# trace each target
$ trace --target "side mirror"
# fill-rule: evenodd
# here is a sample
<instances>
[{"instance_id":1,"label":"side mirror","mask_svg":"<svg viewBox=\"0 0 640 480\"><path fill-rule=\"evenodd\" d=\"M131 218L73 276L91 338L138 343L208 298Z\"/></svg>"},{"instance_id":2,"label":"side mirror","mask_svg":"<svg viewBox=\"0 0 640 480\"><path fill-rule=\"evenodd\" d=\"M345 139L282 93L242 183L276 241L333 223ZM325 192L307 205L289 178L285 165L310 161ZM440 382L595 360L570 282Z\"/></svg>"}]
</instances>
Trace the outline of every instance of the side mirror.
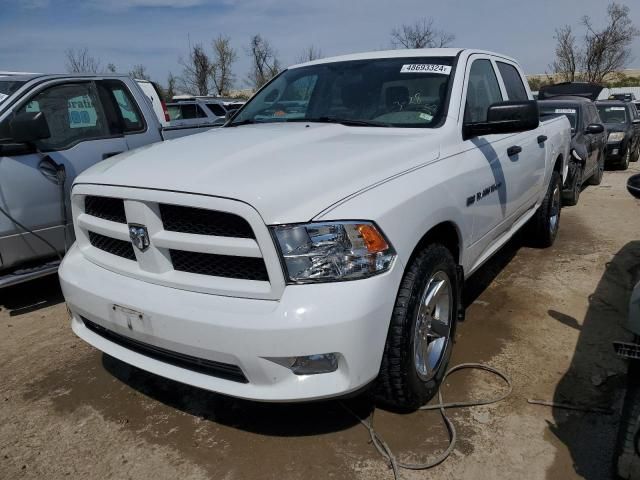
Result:
<instances>
[{"instance_id":1,"label":"side mirror","mask_svg":"<svg viewBox=\"0 0 640 480\"><path fill-rule=\"evenodd\" d=\"M586 127L585 132L585 133L590 134L599 134L604 132L604 126L601 124L597 124L593 123L595 124L590 124Z\"/></svg>"},{"instance_id":2,"label":"side mirror","mask_svg":"<svg viewBox=\"0 0 640 480\"><path fill-rule=\"evenodd\" d=\"M9 123L9 128L12 141L16 143L25 143L29 144L38 140L50 138L51 134L49 128L46 118L43 112L24 112L14 116Z\"/></svg>"},{"instance_id":3,"label":"side mirror","mask_svg":"<svg viewBox=\"0 0 640 480\"><path fill-rule=\"evenodd\" d=\"M640 199L640 174L635 174L628 179L627 185L627 189L631 195L633 195L635 198Z\"/></svg>"},{"instance_id":4,"label":"side mirror","mask_svg":"<svg viewBox=\"0 0 640 480\"><path fill-rule=\"evenodd\" d=\"M527 131L535 129L539 126L539 115L538 104L534 99L530 101L511 101L495 103L490 106L487 111L487 122L468 123L463 126L463 134L465 139L481 135L513 133Z\"/></svg>"}]
</instances>

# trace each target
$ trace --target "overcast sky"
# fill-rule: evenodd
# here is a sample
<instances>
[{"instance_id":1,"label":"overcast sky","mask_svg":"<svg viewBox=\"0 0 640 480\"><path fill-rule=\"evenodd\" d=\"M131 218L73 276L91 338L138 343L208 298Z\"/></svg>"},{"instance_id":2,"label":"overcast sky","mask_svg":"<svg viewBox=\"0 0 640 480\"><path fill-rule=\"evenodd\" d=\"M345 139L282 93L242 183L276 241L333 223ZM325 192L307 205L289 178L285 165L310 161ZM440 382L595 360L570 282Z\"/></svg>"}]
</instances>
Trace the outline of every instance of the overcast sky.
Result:
<instances>
[{"instance_id":1,"label":"overcast sky","mask_svg":"<svg viewBox=\"0 0 640 480\"><path fill-rule=\"evenodd\" d=\"M565 24L578 25L581 15L590 15L596 25L603 24L606 11L606 2L602 0L539 0L535 2L519 0L398 0L392 1L374 0L22 0L0 0L0 70L60 72L65 70L65 49L86 47L105 65L112 61L121 72L128 72L134 64L144 63L154 80L165 83L168 72L180 73L178 58L188 52L188 42L203 42L209 48L211 39L221 33L230 36L238 54L236 88L243 88L249 65L246 49L250 36L258 32L272 43L284 65L294 63L305 46L314 45L326 56L363 51L389 48L391 28L425 17L433 18L436 26L455 35L454 46L494 50L517 58L528 73L544 73L553 59L555 27ZM635 24L640 27L640 1L622 0L629 7ZM640 38L632 46L634 59L631 67L640 68Z\"/></svg>"}]
</instances>

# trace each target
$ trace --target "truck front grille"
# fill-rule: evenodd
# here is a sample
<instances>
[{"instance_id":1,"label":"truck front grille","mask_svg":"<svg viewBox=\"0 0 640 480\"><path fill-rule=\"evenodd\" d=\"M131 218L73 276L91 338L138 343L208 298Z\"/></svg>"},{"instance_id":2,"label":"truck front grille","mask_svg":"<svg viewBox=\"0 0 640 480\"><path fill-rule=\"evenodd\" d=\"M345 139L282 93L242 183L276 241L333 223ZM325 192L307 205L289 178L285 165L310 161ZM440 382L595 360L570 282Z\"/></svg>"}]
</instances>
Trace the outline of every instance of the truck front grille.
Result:
<instances>
[{"instance_id":1,"label":"truck front grille","mask_svg":"<svg viewBox=\"0 0 640 480\"><path fill-rule=\"evenodd\" d=\"M112 271L150 283L189 291L234 297L276 300L280 298L286 284L276 248L269 229L255 209L242 201L187 193L93 184L80 184L73 187L72 203L78 247L89 260ZM142 250L132 243L130 236L134 225L144 228L133 231L136 242L141 241Z\"/></svg>"},{"instance_id":2,"label":"truck front grille","mask_svg":"<svg viewBox=\"0 0 640 480\"><path fill-rule=\"evenodd\" d=\"M254 232L248 222L243 218L237 215L225 212L176 205L160 204L160 210L163 223L165 230L177 232L204 235L239 238L255 238Z\"/></svg>"},{"instance_id":3,"label":"truck front grille","mask_svg":"<svg viewBox=\"0 0 640 480\"><path fill-rule=\"evenodd\" d=\"M175 270L192 273L229 278L262 281L268 281L268 274L264 262L262 258L241 257L183 251L179 250L170 250L170 254L173 266Z\"/></svg>"},{"instance_id":4,"label":"truck front grille","mask_svg":"<svg viewBox=\"0 0 640 480\"><path fill-rule=\"evenodd\" d=\"M85 197L85 213L92 216L119 223L126 223L126 218L124 206L124 201L121 199L89 195Z\"/></svg>"},{"instance_id":5,"label":"truck front grille","mask_svg":"<svg viewBox=\"0 0 640 480\"><path fill-rule=\"evenodd\" d=\"M182 368L224 379L240 383L249 383L241 368L236 365L224 363L196 357L171 351L132 339L116 333L97 324L83 317L81 317L85 326L90 330L100 336L127 349L162 362Z\"/></svg>"},{"instance_id":6,"label":"truck front grille","mask_svg":"<svg viewBox=\"0 0 640 480\"><path fill-rule=\"evenodd\" d=\"M93 246L108 253L130 260L136 260L135 253L133 249L133 245L129 242L124 241L109 237L90 231L88 233L90 242Z\"/></svg>"}]
</instances>

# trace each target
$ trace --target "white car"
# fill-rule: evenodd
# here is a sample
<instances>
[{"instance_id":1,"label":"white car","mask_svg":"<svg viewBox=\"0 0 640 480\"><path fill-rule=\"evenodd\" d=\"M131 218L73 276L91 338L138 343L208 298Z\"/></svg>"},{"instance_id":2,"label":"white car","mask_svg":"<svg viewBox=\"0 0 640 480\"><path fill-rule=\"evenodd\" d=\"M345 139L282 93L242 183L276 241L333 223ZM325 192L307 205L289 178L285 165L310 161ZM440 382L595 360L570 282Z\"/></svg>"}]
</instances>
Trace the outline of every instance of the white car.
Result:
<instances>
[{"instance_id":1,"label":"white car","mask_svg":"<svg viewBox=\"0 0 640 480\"><path fill-rule=\"evenodd\" d=\"M75 334L110 355L152 373L223 394L262 401L302 401L345 395L373 384L383 401L405 408L414 408L426 402L439 386L451 353L456 323L464 315L461 298L464 279L473 273L523 226L530 228L530 239L542 246L552 245L559 227L561 186L566 175L571 127L564 116L539 123L538 111L518 63L502 55L470 49L423 49L365 53L325 59L290 67L260 91L223 128L111 158L78 176L71 194L77 240L59 271Z\"/></svg>"}]
</instances>

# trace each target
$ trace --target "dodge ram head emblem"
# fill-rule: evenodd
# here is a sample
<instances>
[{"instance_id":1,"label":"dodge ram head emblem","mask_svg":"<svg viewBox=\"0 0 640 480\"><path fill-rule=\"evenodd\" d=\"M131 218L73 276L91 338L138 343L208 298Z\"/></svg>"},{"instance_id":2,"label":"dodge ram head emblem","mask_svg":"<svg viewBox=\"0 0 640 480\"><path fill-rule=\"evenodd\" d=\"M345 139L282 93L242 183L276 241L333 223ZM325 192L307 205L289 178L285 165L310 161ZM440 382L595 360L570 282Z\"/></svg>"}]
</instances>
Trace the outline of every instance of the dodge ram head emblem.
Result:
<instances>
[{"instance_id":1,"label":"dodge ram head emblem","mask_svg":"<svg viewBox=\"0 0 640 480\"><path fill-rule=\"evenodd\" d=\"M138 249L143 252L150 247L150 241L147 229L145 226L136 224L129 224L129 233L132 244Z\"/></svg>"}]
</instances>

